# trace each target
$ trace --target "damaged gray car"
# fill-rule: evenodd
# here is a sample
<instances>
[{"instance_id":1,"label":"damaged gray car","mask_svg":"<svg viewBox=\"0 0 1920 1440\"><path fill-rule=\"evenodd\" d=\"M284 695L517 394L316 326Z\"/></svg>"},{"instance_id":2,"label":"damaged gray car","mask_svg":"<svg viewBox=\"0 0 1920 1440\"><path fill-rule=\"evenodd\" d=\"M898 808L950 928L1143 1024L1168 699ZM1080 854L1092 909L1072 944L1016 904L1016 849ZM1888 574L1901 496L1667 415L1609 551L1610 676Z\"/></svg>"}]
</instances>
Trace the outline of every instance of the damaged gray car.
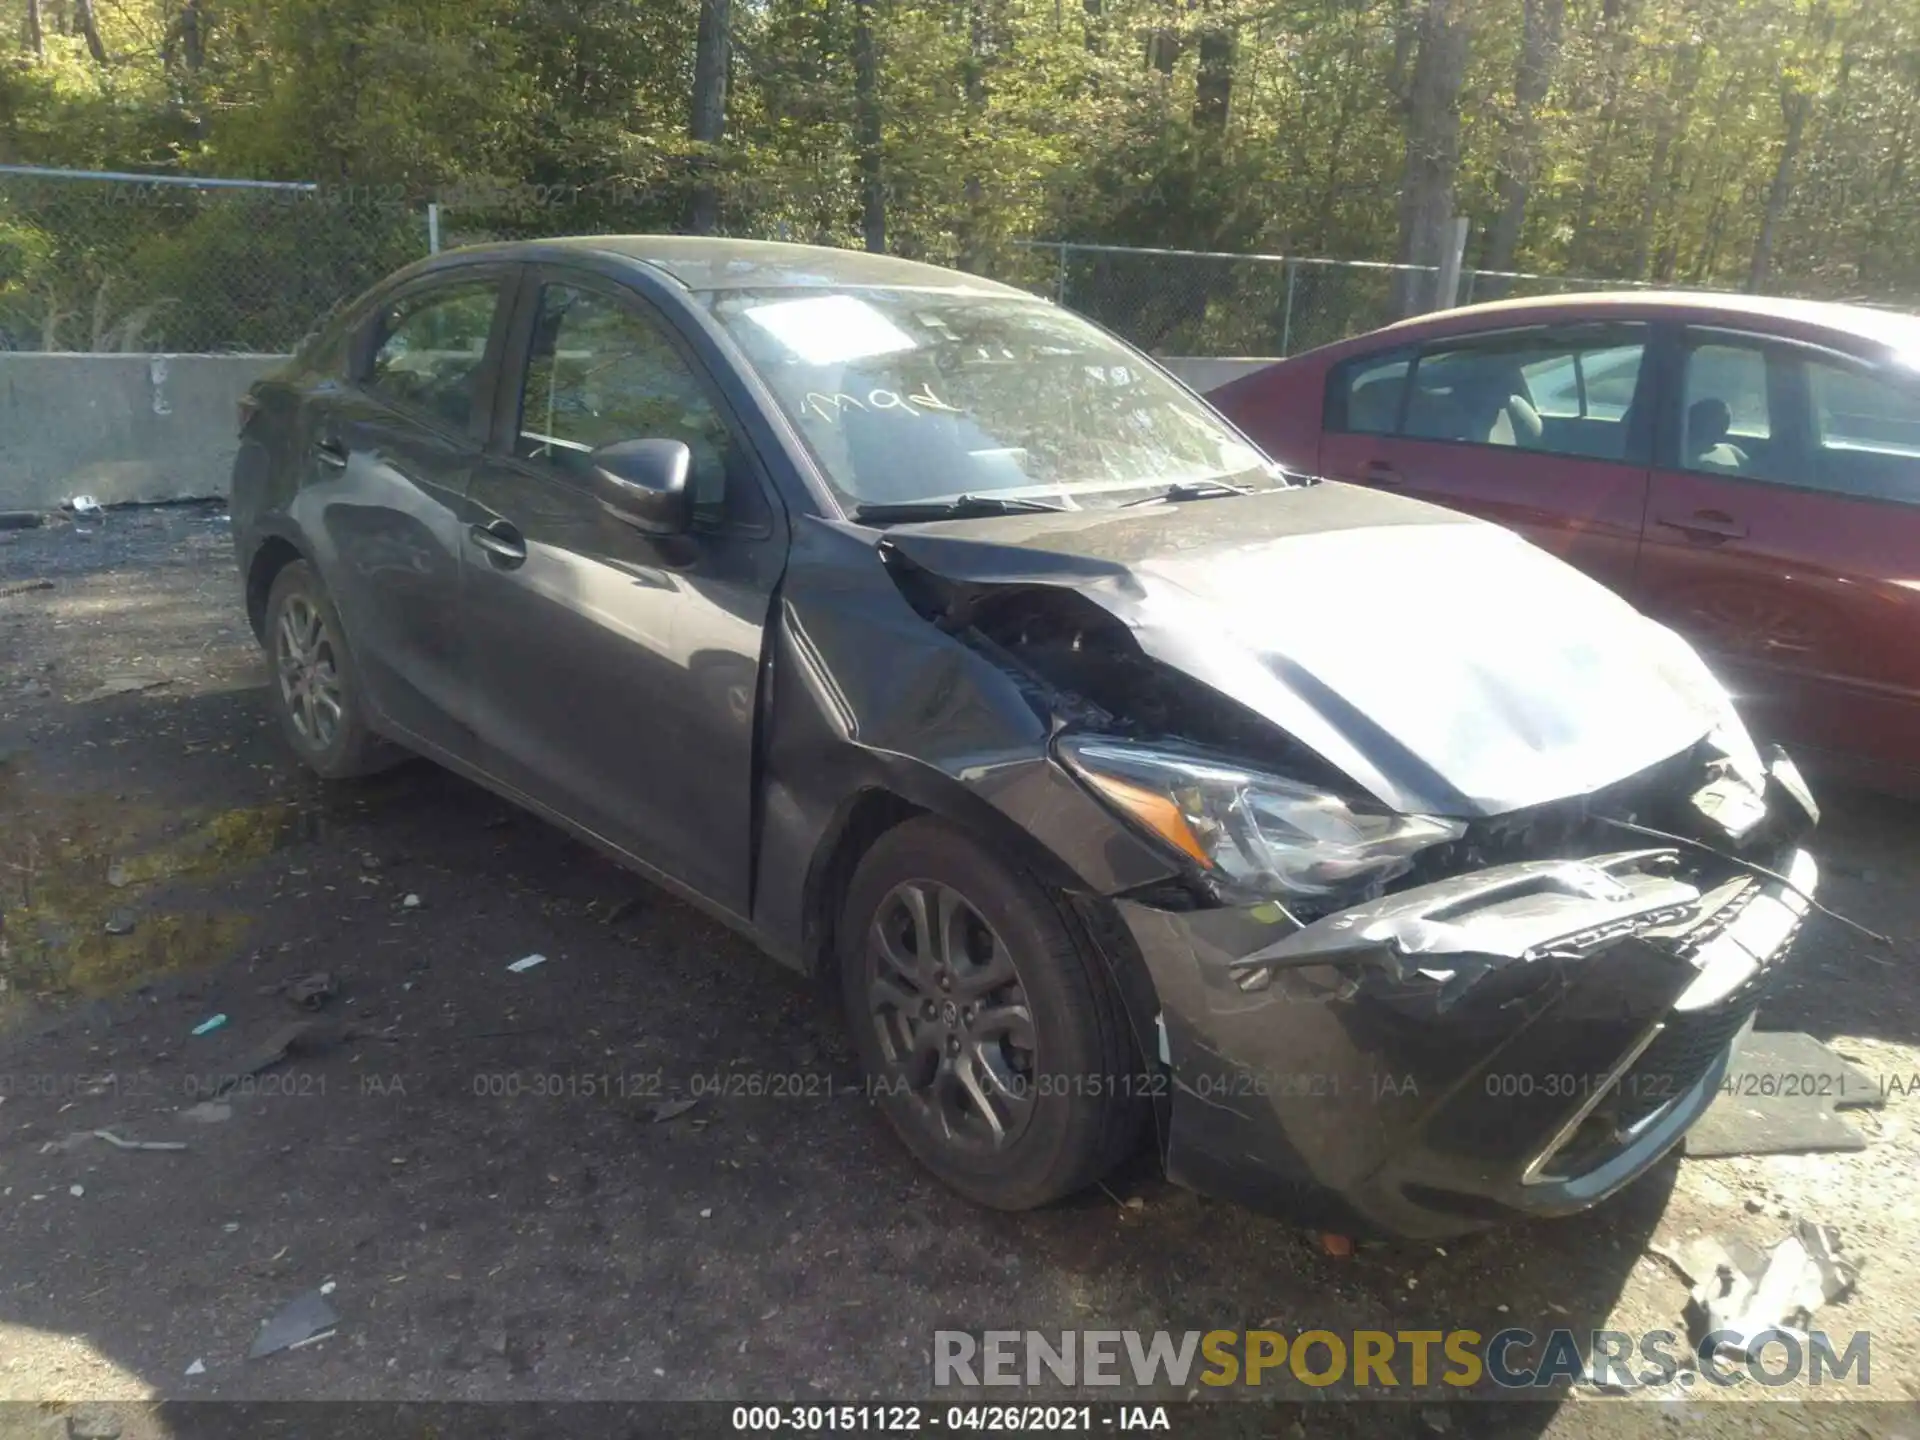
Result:
<instances>
[{"instance_id":1,"label":"damaged gray car","mask_svg":"<svg viewBox=\"0 0 1920 1440\"><path fill-rule=\"evenodd\" d=\"M459 250L403 271L345 309L243 403L232 507L248 612L271 660L273 705L293 751L323 777L358 775L411 752L431 757L597 845L838 992L878 1108L919 1161L966 1197L1005 1209L1039 1206L1091 1184L1150 1137L1173 1180L1314 1223L1429 1237L1588 1206L1648 1169L1704 1110L1813 903L1812 800L1784 754L1759 755L1725 693L1687 645L1587 578L1500 528L1389 494L1286 476L1153 362L1055 305L972 276L855 252L690 238L596 237Z\"/></svg>"}]
</instances>

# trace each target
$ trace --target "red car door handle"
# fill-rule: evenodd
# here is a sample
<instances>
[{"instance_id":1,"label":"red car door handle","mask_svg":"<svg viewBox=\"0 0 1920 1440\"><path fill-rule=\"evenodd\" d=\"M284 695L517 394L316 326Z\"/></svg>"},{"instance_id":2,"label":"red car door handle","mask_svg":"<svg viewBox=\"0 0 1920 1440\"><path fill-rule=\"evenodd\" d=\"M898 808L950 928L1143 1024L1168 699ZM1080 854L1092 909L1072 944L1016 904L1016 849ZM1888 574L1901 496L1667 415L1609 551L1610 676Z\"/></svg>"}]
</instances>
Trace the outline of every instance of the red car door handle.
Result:
<instances>
[{"instance_id":1,"label":"red car door handle","mask_svg":"<svg viewBox=\"0 0 1920 1440\"><path fill-rule=\"evenodd\" d=\"M1747 525L1724 512L1713 510L1703 510L1684 517L1657 516L1659 523L1700 539L1720 539L1743 538L1749 533Z\"/></svg>"},{"instance_id":2,"label":"red car door handle","mask_svg":"<svg viewBox=\"0 0 1920 1440\"><path fill-rule=\"evenodd\" d=\"M1367 462L1363 467L1363 478L1370 483L1393 485L1403 483L1403 477L1392 465L1386 462L1376 460Z\"/></svg>"}]
</instances>

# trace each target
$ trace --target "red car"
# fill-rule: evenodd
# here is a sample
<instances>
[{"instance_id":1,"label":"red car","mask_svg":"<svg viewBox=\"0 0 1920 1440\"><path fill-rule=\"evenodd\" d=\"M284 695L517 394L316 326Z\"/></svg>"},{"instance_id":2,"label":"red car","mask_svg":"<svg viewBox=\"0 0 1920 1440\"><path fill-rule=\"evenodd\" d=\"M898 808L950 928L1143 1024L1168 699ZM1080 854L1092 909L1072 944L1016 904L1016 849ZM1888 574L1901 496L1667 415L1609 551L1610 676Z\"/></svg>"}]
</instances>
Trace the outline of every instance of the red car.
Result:
<instances>
[{"instance_id":1,"label":"red car","mask_svg":"<svg viewBox=\"0 0 1920 1440\"><path fill-rule=\"evenodd\" d=\"M1757 732L1791 743L1804 758L1889 790L1920 792L1920 316L1821 303L1726 295L1622 293L1497 302L1425 316L1291 358L1216 389L1208 398L1289 468L1425 498L1506 525L1615 589L1703 649Z\"/></svg>"}]
</instances>

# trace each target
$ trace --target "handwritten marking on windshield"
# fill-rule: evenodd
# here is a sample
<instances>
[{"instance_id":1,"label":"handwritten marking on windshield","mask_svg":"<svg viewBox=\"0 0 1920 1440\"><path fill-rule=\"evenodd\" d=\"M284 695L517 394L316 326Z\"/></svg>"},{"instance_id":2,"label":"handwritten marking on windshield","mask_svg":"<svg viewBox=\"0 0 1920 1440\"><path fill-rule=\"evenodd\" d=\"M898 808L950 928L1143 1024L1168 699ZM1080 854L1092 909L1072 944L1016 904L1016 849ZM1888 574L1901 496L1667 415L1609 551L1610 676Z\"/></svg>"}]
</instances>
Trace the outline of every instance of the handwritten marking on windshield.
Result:
<instances>
[{"instance_id":1,"label":"handwritten marking on windshield","mask_svg":"<svg viewBox=\"0 0 1920 1440\"><path fill-rule=\"evenodd\" d=\"M899 411L916 419L920 410L959 414L959 408L947 404L932 393L929 386L924 381L919 391L903 397L893 389L876 388L869 391L864 401L854 394L842 391L829 393L809 391L803 401L802 409L811 411L825 422L834 423L849 406L860 410Z\"/></svg>"}]
</instances>

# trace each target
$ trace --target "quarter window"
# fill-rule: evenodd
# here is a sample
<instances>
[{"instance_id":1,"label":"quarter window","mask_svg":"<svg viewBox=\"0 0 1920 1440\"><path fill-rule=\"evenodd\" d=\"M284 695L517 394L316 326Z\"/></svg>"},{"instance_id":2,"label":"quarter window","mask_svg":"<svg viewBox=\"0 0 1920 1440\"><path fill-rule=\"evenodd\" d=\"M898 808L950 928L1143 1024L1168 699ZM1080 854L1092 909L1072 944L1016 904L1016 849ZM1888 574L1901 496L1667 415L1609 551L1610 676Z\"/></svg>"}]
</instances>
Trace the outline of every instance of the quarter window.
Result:
<instances>
[{"instance_id":1,"label":"quarter window","mask_svg":"<svg viewBox=\"0 0 1920 1440\"><path fill-rule=\"evenodd\" d=\"M1397 427L1412 357L1405 350L1389 354L1358 358L1337 368L1331 377L1326 428L1349 433L1374 434L1394 434Z\"/></svg>"},{"instance_id":2,"label":"quarter window","mask_svg":"<svg viewBox=\"0 0 1920 1440\"><path fill-rule=\"evenodd\" d=\"M499 297L497 280L462 282L404 297L381 313L378 328L378 341L366 381L367 388L389 400L427 414L464 433L474 420L475 384L483 363Z\"/></svg>"},{"instance_id":3,"label":"quarter window","mask_svg":"<svg viewBox=\"0 0 1920 1440\"><path fill-rule=\"evenodd\" d=\"M619 441L656 438L683 441L692 453L690 479L697 515L718 520L725 512L731 443L728 427L695 373L657 326L620 302L597 291L553 283L544 287L522 395L516 445L521 458L547 462L563 473L583 475L591 451Z\"/></svg>"}]
</instances>

